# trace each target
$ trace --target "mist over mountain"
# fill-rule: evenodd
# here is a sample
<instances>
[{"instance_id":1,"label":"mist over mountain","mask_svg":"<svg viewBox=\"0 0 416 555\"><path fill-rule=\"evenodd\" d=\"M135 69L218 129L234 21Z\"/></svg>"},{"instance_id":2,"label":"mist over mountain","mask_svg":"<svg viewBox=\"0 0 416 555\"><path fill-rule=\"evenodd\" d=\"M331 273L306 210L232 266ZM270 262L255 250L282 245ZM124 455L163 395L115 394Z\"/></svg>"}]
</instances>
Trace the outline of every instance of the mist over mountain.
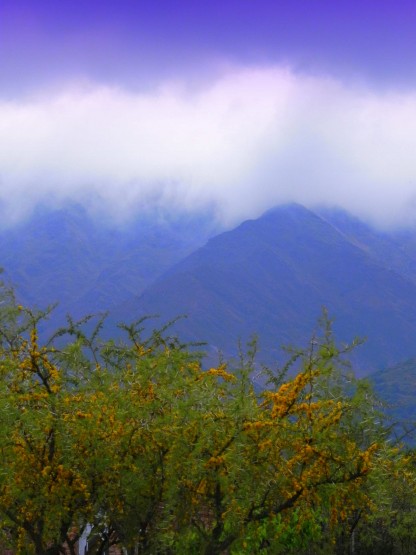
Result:
<instances>
[{"instance_id":1,"label":"mist over mountain","mask_svg":"<svg viewBox=\"0 0 416 555\"><path fill-rule=\"evenodd\" d=\"M333 319L336 336L341 342L350 342L357 336L368 340L351 355L360 374L364 374L416 354L416 284L414 271L416 259L410 232L402 244L399 236L378 232L344 213L320 215L298 205L288 205L271 210L259 219L247 221L231 231L220 234L166 272L164 276L148 287L140 298L119 308L114 314L123 320L130 314L159 313L164 321L185 313L188 317L176 323L176 330L183 339L207 341L211 353L220 350L227 354L235 354L239 340L247 341L253 333L258 335L263 360L269 363L281 359L281 345L303 345L310 337L325 306Z\"/></svg>"},{"instance_id":2,"label":"mist over mountain","mask_svg":"<svg viewBox=\"0 0 416 555\"><path fill-rule=\"evenodd\" d=\"M0 231L0 265L5 269L5 277L15 286L20 302L43 309L52 304L59 303L51 316L51 327L64 321L66 312L78 318L88 314L110 310L132 296L139 294L168 268L206 241L207 237L214 233L216 225L208 215L182 216L170 219L159 214L148 214L123 226L114 226L104 220L93 219L80 205L71 205L64 209L52 211L41 208L29 219L16 226Z\"/></svg>"},{"instance_id":3,"label":"mist over mountain","mask_svg":"<svg viewBox=\"0 0 416 555\"><path fill-rule=\"evenodd\" d=\"M413 90L392 89L384 90L319 72L301 71L293 64L274 63L258 66L245 65L220 69L202 81L183 78L173 81L161 79L154 87L144 89L93 81L69 83L13 100L0 98L0 218L12 222L24 218L40 203L63 208L70 201L90 209L97 206L111 218L133 218L141 213L144 205L167 210L204 210L213 207L224 225L236 225L249 218L259 217L265 210L282 203L297 202L312 208L323 203L340 206L359 217L383 227L415 222L414 200L416 95Z\"/></svg>"},{"instance_id":4,"label":"mist over mountain","mask_svg":"<svg viewBox=\"0 0 416 555\"><path fill-rule=\"evenodd\" d=\"M348 343L358 336L367 340L351 356L358 373L366 374L416 355L416 233L412 231L379 231L341 210L322 209L313 211L299 205L291 204L274 208L255 220L247 220L235 228L221 233L217 223L208 212L197 216L151 214L117 227L107 221L94 218L77 204L55 211L39 210L29 220L0 232L0 258L6 277L14 284L21 303L42 308L55 302L60 302L51 316L48 331L63 323L68 312L78 319L86 314L110 311L107 327L112 333L117 323L156 314L161 318L148 324L156 326L182 315L187 315L175 324L173 331L186 341L205 341L211 357L216 358L220 351L232 356L237 353L239 340L243 343L255 334L259 337L260 361L272 364L283 359L281 345L303 346L312 336L325 306L334 322L335 335L339 341Z\"/></svg>"}]
</instances>

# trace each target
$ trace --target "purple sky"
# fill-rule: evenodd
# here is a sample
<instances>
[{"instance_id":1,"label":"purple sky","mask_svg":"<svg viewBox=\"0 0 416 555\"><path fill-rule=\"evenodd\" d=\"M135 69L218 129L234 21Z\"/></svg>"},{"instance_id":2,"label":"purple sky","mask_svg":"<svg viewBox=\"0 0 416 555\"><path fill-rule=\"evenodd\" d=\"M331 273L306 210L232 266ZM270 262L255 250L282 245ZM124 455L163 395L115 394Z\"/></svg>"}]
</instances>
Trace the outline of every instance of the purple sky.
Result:
<instances>
[{"instance_id":1,"label":"purple sky","mask_svg":"<svg viewBox=\"0 0 416 555\"><path fill-rule=\"evenodd\" d=\"M232 223L257 214L276 203L293 200L311 205L322 202L339 205L380 225L416 221L416 37L416 1L355 0L227 0L204 2L197 0L0 0L0 203L11 217L19 218L39 202L62 204L68 200L107 205L121 217L145 204L156 203L188 209L215 206L224 221Z\"/></svg>"},{"instance_id":2,"label":"purple sky","mask_svg":"<svg viewBox=\"0 0 416 555\"><path fill-rule=\"evenodd\" d=\"M136 87L150 86L159 79L179 75L194 78L211 71L220 64L264 64L289 63L299 71L328 72L335 75L393 87L416 85L416 2L403 0L399 2L382 0L220 0L207 2L193 0L0 0L0 51L1 85L3 93L18 94L51 82L81 77Z\"/></svg>"}]
</instances>

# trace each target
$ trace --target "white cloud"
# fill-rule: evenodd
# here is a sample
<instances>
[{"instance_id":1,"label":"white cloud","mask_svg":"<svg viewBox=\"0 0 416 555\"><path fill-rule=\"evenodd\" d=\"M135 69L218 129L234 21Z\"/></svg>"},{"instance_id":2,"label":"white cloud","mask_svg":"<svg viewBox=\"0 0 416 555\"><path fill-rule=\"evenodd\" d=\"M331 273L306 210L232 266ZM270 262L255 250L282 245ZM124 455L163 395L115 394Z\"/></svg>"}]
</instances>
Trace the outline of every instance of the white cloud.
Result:
<instances>
[{"instance_id":1,"label":"white cloud","mask_svg":"<svg viewBox=\"0 0 416 555\"><path fill-rule=\"evenodd\" d=\"M282 67L234 70L198 90L186 88L186 83L165 84L151 94L100 86L76 87L18 102L0 101L0 203L9 214L18 217L38 203L62 204L69 200L104 207L118 215L129 215L150 204L190 210L214 205L226 221L232 222L254 216L277 203L295 201L310 205L323 202L339 205L381 225L416 221L416 92L377 92L341 83L326 77L300 75Z\"/></svg>"}]
</instances>

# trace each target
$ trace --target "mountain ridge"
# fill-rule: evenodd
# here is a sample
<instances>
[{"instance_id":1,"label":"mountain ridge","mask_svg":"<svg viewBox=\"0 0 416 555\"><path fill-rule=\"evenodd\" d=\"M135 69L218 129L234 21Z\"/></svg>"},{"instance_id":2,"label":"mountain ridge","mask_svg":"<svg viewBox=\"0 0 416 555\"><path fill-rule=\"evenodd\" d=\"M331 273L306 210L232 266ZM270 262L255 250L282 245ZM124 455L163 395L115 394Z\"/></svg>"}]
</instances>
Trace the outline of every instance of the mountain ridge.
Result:
<instances>
[{"instance_id":1,"label":"mountain ridge","mask_svg":"<svg viewBox=\"0 0 416 555\"><path fill-rule=\"evenodd\" d=\"M259 337L260 353L267 364L282 360L281 344L304 345L313 334L324 305L334 320L334 332L341 342L349 342L356 336L368 337L368 343L351 355L359 373L365 374L415 356L416 332L416 233L412 231L379 232L341 210L311 209L292 204L273 208L257 219L246 220L233 229L216 233L218 226L208 216L170 219L146 218L120 229L93 220L78 206L55 212L39 212L29 221L13 229L0 231L0 259L23 304L44 307L56 300L62 301L52 315L49 330L64 321L65 313L70 312L75 318L109 309L108 329L112 330L118 321L130 321L145 315L159 313L163 323L184 314L189 317L176 323L174 331L186 341L206 341L210 355L223 351L227 356L236 354L239 341L246 342L254 333Z\"/></svg>"},{"instance_id":2,"label":"mountain ridge","mask_svg":"<svg viewBox=\"0 0 416 555\"><path fill-rule=\"evenodd\" d=\"M342 341L348 341L357 335L370 336L370 343L360 349L366 354L355 358L364 374L366 364L373 370L383 363L393 362L403 348L410 354L416 335L416 287L413 281L395 269L384 266L381 259L362 248L318 214L301 206L291 204L268 211L261 218L244 222L235 228L210 239L208 243L171 268L146 289L141 297L129 303L129 308L139 315L149 311L159 313L165 319L171 319L179 314L187 313L189 318L177 324L178 333L188 340L206 340L211 347L232 354L239 340L247 340L252 333L257 333L264 348L270 354L268 362L278 356L280 350L276 345L305 342L314 328L324 305L335 318L335 331ZM390 347L384 346L386 335Z\"/></svg>"}]
</instances>

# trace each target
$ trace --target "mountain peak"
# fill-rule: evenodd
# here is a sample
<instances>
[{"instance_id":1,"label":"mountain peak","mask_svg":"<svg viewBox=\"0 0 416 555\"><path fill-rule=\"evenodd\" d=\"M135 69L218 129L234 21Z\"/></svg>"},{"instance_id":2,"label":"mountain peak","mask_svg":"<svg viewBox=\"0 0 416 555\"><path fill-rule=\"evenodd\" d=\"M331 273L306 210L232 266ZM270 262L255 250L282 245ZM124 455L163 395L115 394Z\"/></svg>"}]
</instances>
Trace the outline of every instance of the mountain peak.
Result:
<instances>
[{"instance_id":1,"label":"mountain peak","mask_svg":"<svg viewBox=\"0 0 416 555\"><path fill-rule=\"evenodd\" d=\"M147 289L134 306L137 315L157 312L165 319L169 320L180 314L187 313L188 319L178 323L178 332L187 340L205 340L212 346L229 354L235 353L240 339L244 341L254 333L259 335L265 361L270 363L281 357L280 346L284 344L301 344L309 339L324 305L335 320L335 332L341 341L350 342L355 336L368 337L368 342L354 355L364 373L402 357L405 351L410 356L416 352L416 286L398 272L393 272L377 257L318 214L300 205L291 204L274 208L256 220L248 220L233 230L218 235L173 268Z\"/></svg>"}]
</instances>

